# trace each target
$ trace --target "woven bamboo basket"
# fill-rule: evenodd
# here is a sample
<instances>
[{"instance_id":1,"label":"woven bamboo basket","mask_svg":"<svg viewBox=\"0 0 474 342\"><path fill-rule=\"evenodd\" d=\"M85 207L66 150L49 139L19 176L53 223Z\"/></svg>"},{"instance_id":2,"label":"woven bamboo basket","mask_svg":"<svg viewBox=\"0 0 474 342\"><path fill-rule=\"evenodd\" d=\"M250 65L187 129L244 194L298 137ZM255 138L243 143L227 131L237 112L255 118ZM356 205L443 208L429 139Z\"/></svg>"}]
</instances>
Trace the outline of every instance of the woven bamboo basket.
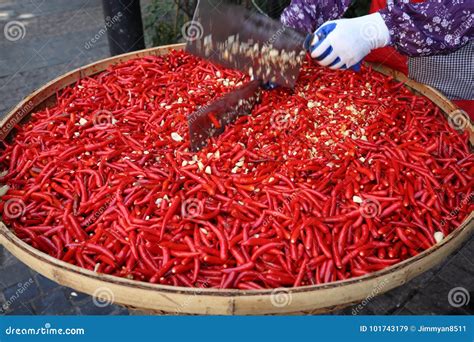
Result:
<instances>
[{"instance_id":1,"label":"woven bamboo basket","mask_svg":"<svg viewBox=\"0 0 474 342\"><path fill-rule=\"evenodd\" d=\"M198 289L167 286L137 281L93 272L56 259L39 251L22 241L0 221L0 243L16 257L35 271L60 284L94 296L143 311L160 313L229 315L295 314L310 313L323 313L360 302L404 284L411 279L438 264L469 239L474 229L473 216L472 212L458 228L440 243L412 258L377 272L360 277L326 284L287 289L245 291L237 290ZM139 57L166 54L171 49L184 49L184 44L176 44L139 51L105 59L70 72L55 79L28 96L6 115L0 123L3 133L8 132L10 127L21 120L27 119L29 113L54 103L56 91L73 84L81 78L101 72L111 65ZM448 119L459 113L457 107L433 88L416 82L398 72L382 66L372 66L378 71L405 83L406 86L428 98L443 111ZM474 144L474 131L470 122L465 129L469 130L471 144Z\"/></svg>"}]
</instances>

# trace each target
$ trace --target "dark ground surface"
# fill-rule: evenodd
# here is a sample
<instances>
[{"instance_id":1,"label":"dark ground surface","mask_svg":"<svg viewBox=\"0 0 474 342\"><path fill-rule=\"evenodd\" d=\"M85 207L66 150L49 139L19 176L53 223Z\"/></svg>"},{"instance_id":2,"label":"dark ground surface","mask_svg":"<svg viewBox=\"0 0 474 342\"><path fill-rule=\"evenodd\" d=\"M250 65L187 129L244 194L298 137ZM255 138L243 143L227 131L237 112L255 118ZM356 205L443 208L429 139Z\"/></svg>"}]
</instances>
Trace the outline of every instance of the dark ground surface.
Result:
<instances>
[{"instance_id":1,"label":"dark ground surface","mask_svg":"<svg viewBox=\"0 0 474 342\"><path fill-rule=\"evenodd\" d=\"M4 115L24 97L48 81L72 69L109 56L106 34L102 36L89 50L84 47L104 26L104 22L100 0L0 0L0 116ZM355 313L360 314L474 314L474 300L465 300L467 304L457 308L449 303L449 292L459 287L467 291L472 299L474 295L474 238L471 238L463 247L436 267L398 288L369 300ZM60 286L31 270L0 246L0 314L16 315L25 314L50 314L54 315L75 314L91 315L96 314L137 314L115 304L105 305L97 304L87 295L76 292L70 288ZM24 38L14 41L7 40L4 31L4 26L13 20L19 21L25 26ZM353 314L356 306L335 312L335 314Z\"/></svg>"}]
</instances>

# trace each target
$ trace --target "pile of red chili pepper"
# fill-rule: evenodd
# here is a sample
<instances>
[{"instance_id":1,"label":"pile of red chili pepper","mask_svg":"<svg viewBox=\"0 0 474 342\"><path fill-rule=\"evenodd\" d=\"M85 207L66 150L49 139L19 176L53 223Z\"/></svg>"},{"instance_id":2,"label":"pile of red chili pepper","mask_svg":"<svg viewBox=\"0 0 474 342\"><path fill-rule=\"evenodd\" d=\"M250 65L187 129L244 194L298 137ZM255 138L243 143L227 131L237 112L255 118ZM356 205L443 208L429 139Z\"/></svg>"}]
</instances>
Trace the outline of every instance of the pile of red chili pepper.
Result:
<instances>
[{"instance_id":1,"label":"pile of red chili pepper","mask_svg":"<svg viewBox=\"0 0 474 342\"><path fill-rule=\"evenodd\" d=\"M177 286L255 289L318 284L364 275L397 263L433 246L454 230L473 209L474 160L466 134L457 133L434 105L427 99L413 94L399 83L367 68L360 73L331 71L306 62L295 90L279 89L264 92L261 101L249 116L241 117L223 133L197 154L189 152L187 115L248 80L241 72L224 69L182 52L173 51L167 55L142 58L115 65L95 76L85 78L57 94L57 105L33 113L29 122L17 126L14 139L4 142L0 156L1 209L4 222L25 242L61 260L98 272L150 282Z\"/></svg>"}]
</instances>

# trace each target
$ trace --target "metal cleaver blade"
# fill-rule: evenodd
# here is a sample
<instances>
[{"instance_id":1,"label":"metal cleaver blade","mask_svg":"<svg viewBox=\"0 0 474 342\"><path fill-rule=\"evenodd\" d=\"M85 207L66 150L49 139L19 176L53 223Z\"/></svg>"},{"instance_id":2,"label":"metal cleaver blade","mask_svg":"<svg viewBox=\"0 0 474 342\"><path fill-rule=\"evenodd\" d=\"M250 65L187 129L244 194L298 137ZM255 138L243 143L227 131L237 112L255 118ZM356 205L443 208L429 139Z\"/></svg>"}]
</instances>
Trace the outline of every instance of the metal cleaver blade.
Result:
<instances>
[{"instance_id":1,"label":"metal cleaver blade","mask_svg":"<svg viewBox=\"0 0 474 342\"><path fill-rule=\"evenodd\" d=\"M237 117L250 114L251 110L259 100L261 92L259 80L254 80L224 95L215 101L198 109L187 117L189 129L191 147L191 151L196 152L207 145L210 137L216 136L224 132L226 126L234 121Z\"/></svg>"},{"instance_id":2,"label":"metal cleaver blade","mask_svg":"<svg viewBox=\"0 0 474 342\"><path fill-rule=\"evenodd\" d=\"M300 69L305 58L306 52L304 45L307 36L290 28L283 26L280 22L260 14L252 12L240 6L228 4L222 1L214 0L200 0L189 29L192 34L184 34L187 41L186 51L226 67L240 70L250 75L254 79L260 79L263 83L270 82L286 87L293 88L299 75Z\"/></svg>"}]
</instances>

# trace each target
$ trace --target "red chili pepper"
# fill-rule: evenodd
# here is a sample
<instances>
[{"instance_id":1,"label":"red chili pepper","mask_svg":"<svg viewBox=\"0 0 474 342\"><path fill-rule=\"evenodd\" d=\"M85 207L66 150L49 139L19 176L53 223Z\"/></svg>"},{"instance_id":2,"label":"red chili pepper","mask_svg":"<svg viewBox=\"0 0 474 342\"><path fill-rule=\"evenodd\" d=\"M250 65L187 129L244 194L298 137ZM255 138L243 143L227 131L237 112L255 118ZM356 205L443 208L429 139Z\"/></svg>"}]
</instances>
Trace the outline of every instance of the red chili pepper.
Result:
<instances>
[{"instance_id":1,"label":"red chili pepper","mask_svg":"<svg viewBox=\"0 0 474 342\"><path fill-rule=\"evenodd\" d=\"M139 280L177 286L205 286L251 290L283 286L299 286L357 277L397 263L433 245L435 231L450 234L473 209L465 199L472 193L474 162L468 142L468 135L455 132L437 108L430 101L411 92L392 80L369 69L356 73L337 73L307 61L292 94L283 89L266 91L249 116L242 116L197 154L190 153L187 118L193 111L248 81L248 77L237 71L225 69L182 52L174 51L167 55L139 58L112 66L106 72L86 78L58 93L56 105L33 112L30 121L16 126L15 137L0 146L0 182L10 187L0 202L3 220L24 241L57 258L96 271ZM221 128L219 119L213 113L209 118L215 128ZM17 217L8 214L15 201L19 204Z\"/></svg>"},{"instance_id":2,"label":"red chili pepper","mask_svg":"<svg viewBox=\"0 0 474 342\"><path fill-rule=\"evenodd\" d=\"M222 127L219 121L213 113L208 113L208 116L210 120L214 126L215 128L220 129Z\"/></svg>"},{"instance_id":3,"label":"red chili pepper","mask_svg":"<svg viewBox=\"0 0 474 342\"><path fill-rule=\"evenodd\" d=\"M177 211L179 207L181 202L181 198L179 196L175 196L172 201L168 210L167 211L163 221L161 229L160 238L164 238L163 237L165 230L166 225L168 222L173 216Z\"/></svg>"}]
</instances>

